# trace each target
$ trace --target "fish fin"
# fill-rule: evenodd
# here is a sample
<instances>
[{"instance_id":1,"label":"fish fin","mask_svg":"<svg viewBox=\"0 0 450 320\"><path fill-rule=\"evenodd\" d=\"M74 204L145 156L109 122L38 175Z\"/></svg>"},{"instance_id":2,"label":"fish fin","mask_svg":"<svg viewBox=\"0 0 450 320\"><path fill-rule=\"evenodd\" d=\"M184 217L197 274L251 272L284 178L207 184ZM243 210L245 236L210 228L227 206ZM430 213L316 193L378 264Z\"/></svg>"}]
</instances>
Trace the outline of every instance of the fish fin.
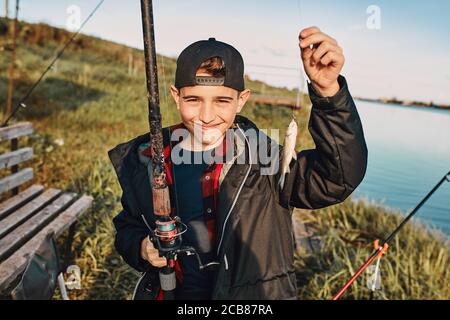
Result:
<instances>
[{"instance_id":1,"label":"fish fin","mask_svg":"<svg viewBox=\"0 0 450 320\"><path fill-rule=\"evenodd\" d=\"M279 185L281 191L282 190L283 190L284 187L285 179L286 174L284 172L280 177L278 185Z\"/></svg>"},{"instance_id":2,"label":"fish fin","mask_svg":"<svg viewBox=\"0 0 450 320\"><path fill-rule=\"evenodd\" d=\"M283 174L290 173L290 164L292 161L292 157L289 163L285 169L283 173Z\"/></svg>"}]
</instances>

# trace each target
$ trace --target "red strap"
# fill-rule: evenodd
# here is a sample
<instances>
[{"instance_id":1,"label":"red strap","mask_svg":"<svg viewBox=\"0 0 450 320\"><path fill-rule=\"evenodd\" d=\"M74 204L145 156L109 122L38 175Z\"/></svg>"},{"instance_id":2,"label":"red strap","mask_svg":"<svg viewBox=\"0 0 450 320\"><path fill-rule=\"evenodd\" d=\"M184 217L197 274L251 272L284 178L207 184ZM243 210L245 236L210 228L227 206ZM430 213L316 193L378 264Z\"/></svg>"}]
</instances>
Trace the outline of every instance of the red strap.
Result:
<instances>
[{"instance_id":1,"label":"red strap","mask_svg":"<svg viewBox=\"0 0 450 320\"><path fill-rule=\"evenodd\" d=\"M156 300L164 300L164 293L162 289L160 287L160 289L156 298Z\"/></svg>"},{"instance_id":2,"label":"red strap","mask_svg":"<svg viewBox=\"0 0 450 320\"><path fill-rule=\"evenodd\" d=\"M214 203L216 211L217 210L218 202L218 198L219 190L218 192L219 186L219 180L221 172L222 166L223 168L223 163L218 163L220 164L217 164L212 174L213 175L212 179L214 184L213 187Z\"/></svg>"}]
</instances>

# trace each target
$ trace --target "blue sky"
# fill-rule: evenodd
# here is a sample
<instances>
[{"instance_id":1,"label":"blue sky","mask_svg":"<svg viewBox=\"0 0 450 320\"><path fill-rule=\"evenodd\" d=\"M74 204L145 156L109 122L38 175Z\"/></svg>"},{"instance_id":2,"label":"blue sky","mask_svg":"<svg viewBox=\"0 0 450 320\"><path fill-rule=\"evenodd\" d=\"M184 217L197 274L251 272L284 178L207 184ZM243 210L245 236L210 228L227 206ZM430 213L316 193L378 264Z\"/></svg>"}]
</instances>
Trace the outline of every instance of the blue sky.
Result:
<instances>
[{"instance_id":1,"label":"blue sky","mask_svg":"<svg viewBox=\"0 0 450 320\"><path fill-rule=\"evenodd\" d=\"M297 38L300 30L307 26L316 25L336 39L344 49L347 61L343 72L349 83L351 92L355 95L369 97L393 97L450 103L450 22L448 18L450 11L450 1L444 0L427 1L385 0L376 1L356 0L323 0L319 1L293 0L229 0L225 1L211 0L154 0L154 7L157 48L158 52L175 57L184 47L197 40L213 37L234 45L243 55L247 72L251 77L260 79L272 84L298 88L301 79L299 70L264 68L258 65L280 66L299 69L300 62ZM83 32L142 49L140 11L140 1L106 0L94 18L86 26ZM35 22L43 22L64 27L68 19L67 7L74 5L81 7L82 21L95 6L98 1L90 0L21 0L20 19ZM369 15L366 11L370 5L379 6L381 15L381 30L370 30L365 26Z\"/></svg>"}]
</instances>

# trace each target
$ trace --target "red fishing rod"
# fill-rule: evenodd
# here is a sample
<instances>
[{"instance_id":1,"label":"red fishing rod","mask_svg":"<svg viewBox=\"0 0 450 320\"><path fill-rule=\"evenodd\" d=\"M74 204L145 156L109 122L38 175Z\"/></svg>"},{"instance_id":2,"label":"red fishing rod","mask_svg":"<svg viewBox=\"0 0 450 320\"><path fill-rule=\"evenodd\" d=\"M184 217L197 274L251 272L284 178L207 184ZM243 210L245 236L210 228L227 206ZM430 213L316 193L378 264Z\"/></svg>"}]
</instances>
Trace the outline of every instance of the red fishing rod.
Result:
<instances>
[{"instance_id":1,"label":"red fishing rod","mask_svg":"<svg viewBox=\"0 0 450 320\"><path fill-rule=\"evenodd\" d=\"M394 237L403 227L416 213L431 196L445 181L450 182L450 170L433 188L422 200L411 212L397 227L387 238L380 243L375 241L376 249L366 261L355 273L345 284L333 298L333 300L338 300L344 293L349 287L361 274L376 258L380 257L386 251L389 246L389 243Z\"/></svg>"}]
</instances>

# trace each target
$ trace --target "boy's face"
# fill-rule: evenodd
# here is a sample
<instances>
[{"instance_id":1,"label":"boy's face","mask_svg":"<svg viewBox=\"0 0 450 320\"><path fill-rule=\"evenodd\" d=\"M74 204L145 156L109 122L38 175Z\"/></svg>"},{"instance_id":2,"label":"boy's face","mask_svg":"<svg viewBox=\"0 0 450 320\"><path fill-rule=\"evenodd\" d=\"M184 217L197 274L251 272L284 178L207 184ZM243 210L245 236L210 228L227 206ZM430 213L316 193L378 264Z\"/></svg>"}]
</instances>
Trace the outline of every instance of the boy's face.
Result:
<instances>
[{"instance_id":1,"label":"boy's face","mask_svg":"<svg viewBox=\"0 0 450 320\"><path fill-rule=\"evenodd\" d=\"M221 141L227 129L231 127L237 113L241 111L250 95L248 88L239 94L237 90L223 86L202 86L204 85L185 87L178 89L172 85L171 92L181 116L183 122L193 137L196 143L201 144L202 149L206 149L217 146ZM196 74L198 76L211 76L200 69Z\"/></svg>"}]
</instances>

